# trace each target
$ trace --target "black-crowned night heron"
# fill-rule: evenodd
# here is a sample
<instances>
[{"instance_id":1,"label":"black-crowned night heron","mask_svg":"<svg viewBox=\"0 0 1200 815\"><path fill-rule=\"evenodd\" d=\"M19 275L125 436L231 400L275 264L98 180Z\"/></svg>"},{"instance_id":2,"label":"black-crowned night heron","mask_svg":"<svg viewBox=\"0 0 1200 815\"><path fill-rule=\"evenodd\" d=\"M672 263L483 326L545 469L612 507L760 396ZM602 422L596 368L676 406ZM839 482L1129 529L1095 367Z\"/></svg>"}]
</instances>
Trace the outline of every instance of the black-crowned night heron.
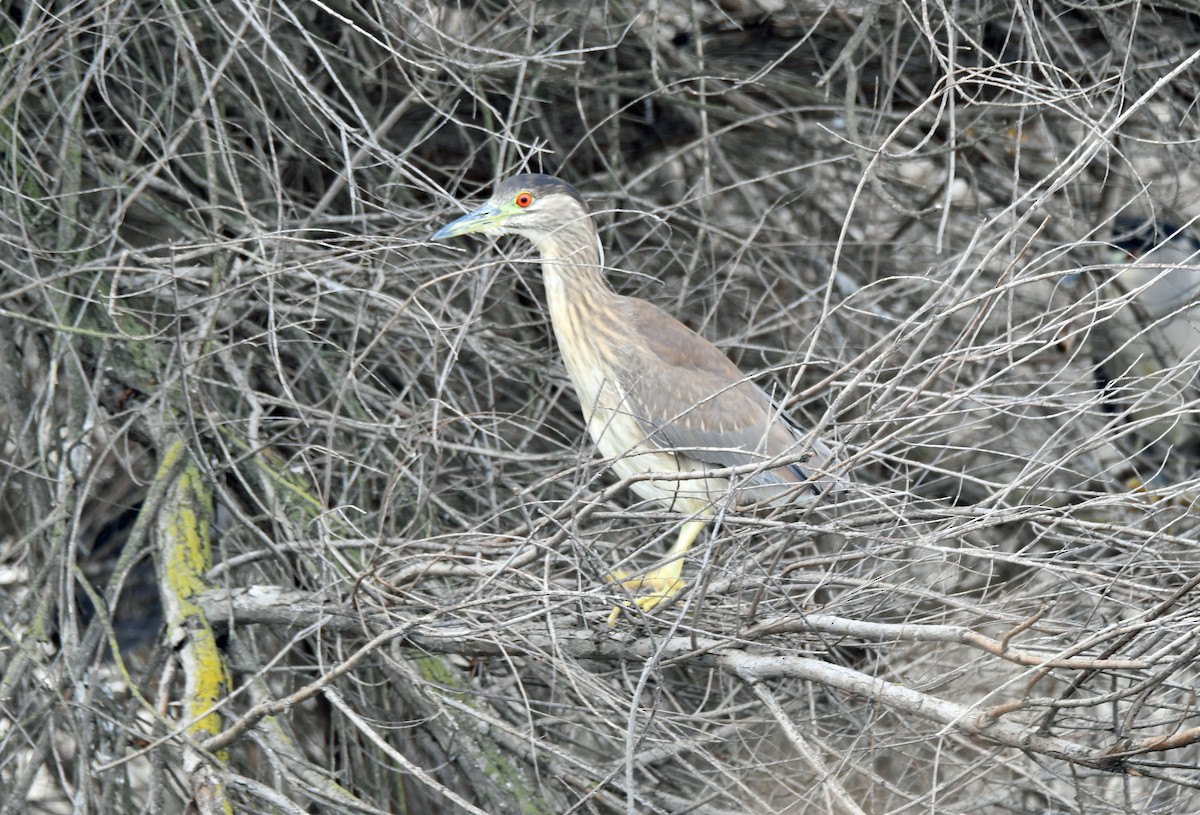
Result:
<instances>
[{"instance_id":1,"label":"black-crowned night heron","mask_svg":"<svg viewBox=\"0 0 1200 815\"><path fill-rule=\"evenodd\" d=\"M636 494L688 515L664 564L640 581L617 576L628 588L649 590L636 604L647 611L682 589L682 560L718 504L732 491L735 505L817 497L838 487L833 454L826 445L791 422L776 403L746 377L715 346L651 303L615 293L605 282L598 233L580 194L571 185L550 176L522 173L499 184L489 202L437 231L435 240L472 233L521 235L540 251L550 318L565 365L578 397L591 436L619 479L652 472L665 477L631 482ZM745 473L712 475L711 471L742 466ZM609 619L614 623L621 610L619 606Z\"/></svg>"},{"instance_id":2,"label":"black-crowned night heron","mask_svg":"<svg viewBox=\"0 0 1200 815\"><path fill-rule=\"evenodd\" d=\"M1153 472L1138 474L1142 482L1188 478L1200 467L1200 242L1187 232L1138 219L1119 218L1115 225L1111 260L1118 270L1099 287L1103 302L1092 338L1098 380L1110 407L1124 416L1137 443L1135 469L1152 468Z\"/></svg>"}]
</instances>

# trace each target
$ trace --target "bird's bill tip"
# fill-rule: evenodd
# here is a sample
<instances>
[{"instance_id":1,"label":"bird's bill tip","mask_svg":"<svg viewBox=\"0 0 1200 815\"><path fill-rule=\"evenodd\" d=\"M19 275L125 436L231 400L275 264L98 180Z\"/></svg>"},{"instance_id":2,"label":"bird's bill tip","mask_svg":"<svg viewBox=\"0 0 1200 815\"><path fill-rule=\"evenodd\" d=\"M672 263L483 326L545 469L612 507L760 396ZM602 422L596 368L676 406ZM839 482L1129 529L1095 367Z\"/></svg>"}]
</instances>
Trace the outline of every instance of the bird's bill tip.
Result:
<instances>
[{"instance_id":1,"label":"bird's bill tip","mask_svg":"<svg viewBox=\"0 0 1200 815\"><path fill-rule=\"evenodd\" d=\"M499 227L504 219L504 213L498 208L489 204L479 208L459 218L444 226L432 235L430 240L437 241L472 233L492 231Z\"/></svg>"}]
</instances>

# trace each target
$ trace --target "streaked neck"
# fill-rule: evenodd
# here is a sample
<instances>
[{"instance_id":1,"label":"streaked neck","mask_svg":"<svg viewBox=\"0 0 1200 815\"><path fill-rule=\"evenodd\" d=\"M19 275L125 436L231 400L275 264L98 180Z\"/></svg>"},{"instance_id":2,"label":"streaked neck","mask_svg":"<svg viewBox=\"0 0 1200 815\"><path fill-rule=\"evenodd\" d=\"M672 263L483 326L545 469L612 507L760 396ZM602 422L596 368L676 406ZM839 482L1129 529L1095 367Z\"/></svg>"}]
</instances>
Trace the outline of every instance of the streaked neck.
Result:
<instances>
[{"instance_id":1,"label":"streaked neck","mask_svg":"<svg viewBox=\"0 0 1200 815\"><path fill-rule=\"evenodd\" d=\"M590 300L601 300L614 295L603 276L603 268L597 234L589 218L572 227L562 229L538 242L542 257L543 277L552 318L563 311L572 301L583 304Z\"/></svg>"}]
</instances>

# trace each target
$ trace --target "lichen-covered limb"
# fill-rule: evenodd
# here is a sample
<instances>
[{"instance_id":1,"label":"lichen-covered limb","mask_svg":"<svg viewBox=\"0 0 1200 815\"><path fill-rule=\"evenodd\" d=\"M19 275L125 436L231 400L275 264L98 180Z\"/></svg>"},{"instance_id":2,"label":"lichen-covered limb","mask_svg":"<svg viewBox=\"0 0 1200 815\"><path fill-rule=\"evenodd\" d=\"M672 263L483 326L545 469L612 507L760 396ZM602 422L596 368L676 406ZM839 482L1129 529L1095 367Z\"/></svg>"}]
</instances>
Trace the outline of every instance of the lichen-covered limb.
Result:
<instances>
[{"instance_id":1,"label":"lichen-covered limb","mask_svg":"<svg viewBox=\"0 0 1200 815\"><path fill-rule=\"evenodd\" d=\"M157 561L160 591L167 625L168 638L180 660L185 679L183 716L189 740L184 747L184 766L198 810L205 815L232 813L219 774L223 755L207 755L193 745L221 730L221 721L217 708L230 686L229 676L213 628L195 599L205 588L204 575L212 564L210 528L212 497L197 465L190 460L182 440L168 446L155 480L167 480L163 504L156 517Z\"/></svg>"}]
</instances>

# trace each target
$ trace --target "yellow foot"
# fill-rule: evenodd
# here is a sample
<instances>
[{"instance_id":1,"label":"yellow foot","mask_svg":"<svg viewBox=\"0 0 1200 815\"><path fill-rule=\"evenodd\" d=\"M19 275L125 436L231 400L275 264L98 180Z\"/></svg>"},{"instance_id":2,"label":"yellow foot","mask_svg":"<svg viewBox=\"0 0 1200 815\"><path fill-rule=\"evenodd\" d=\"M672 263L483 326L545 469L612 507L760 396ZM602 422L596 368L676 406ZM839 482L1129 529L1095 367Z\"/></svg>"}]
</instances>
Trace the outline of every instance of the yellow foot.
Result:
<instances>
[{"instance_id":1,"label":"yellow foot","mask_svg":"<svg viewBox=\"0 0 1200 815\"><path fill-rule=\"evenodd\" d=\"M1154 480L1144 482L1136 476L1129 476L1121 483L1126 492L1144 494L1151 502L1159 502L1169 498L1163 492L1170 486L1168 482L1156 484ZM1188 494L1168 496L1172 502L1180 506L1186 506L1195 503L1195 496Z\"/></svg>"},{"instance_id":2,"label":"yellow foot","mask_svg":"<svg viewBox=\"0 0 1200 815\"><path fill-rule=\"evenodd\" d=\"M608 617L609 626L614 626L620 617L622 611L631 609L635 606L644 612L649 611L676 595L686 584L681 578L685 554L705 526L706 520L694 519L684 523L681 527L677 541L667 554L667 563L642 578L629 578L622 572L615 573L612 580L630 591L648 589L649 593L629 603L617 606Z\"/></svg>"},{"instance_id":3,"label":"yellow foot","mask_svg":"<svg viewBox=\"0 0 1200 815\"><path fill-rule=\"evenodd\" d=\"M619 583L628 591L649 590L649 593L614 608L608 618L608 625L615 626L623 610L631 610L635 606L644 612L648 612L676 595L687 584L680 578L681 564L669 564L643 577L628 578L624 572L616 572L610 580Z\"/></svg>"},{"instance_id":4,"label":"yellow foot","mask_svg":"<svg viewBox=\"0 0 1200 815\"><path fill-rule=\"evenodd\" d=\"M1122 485L1126 492L1138 492L1149 493L1147 486L1136 476L1129 476L1124 479Z\"/></svg>"}]
</instances>

